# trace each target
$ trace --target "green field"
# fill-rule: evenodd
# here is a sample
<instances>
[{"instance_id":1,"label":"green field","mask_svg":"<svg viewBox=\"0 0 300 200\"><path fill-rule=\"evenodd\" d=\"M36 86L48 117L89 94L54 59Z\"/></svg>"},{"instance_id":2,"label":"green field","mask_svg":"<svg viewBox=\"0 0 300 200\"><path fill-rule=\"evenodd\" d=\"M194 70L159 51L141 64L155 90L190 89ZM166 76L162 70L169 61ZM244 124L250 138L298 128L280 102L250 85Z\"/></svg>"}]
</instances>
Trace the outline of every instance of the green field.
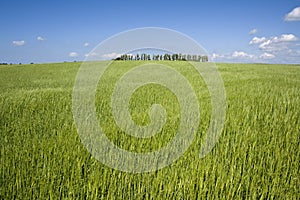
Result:
<instances>
[{"instance_id":1,"label":"green field","mask_svg":"<svg viewBox=\"0 0 300 200\"><path fill-rule=\"evenodd\" d=\"M138 174L123 172L107 167L92 157L81 142L74 123L72 111L72 94L75 78L81 63L67 63L0 66L0 134L1 138L0 157L0 199L93 199L97 198L112 199L300 199L300 65L236 64L216 64L225 84L227 102L226 121L218 142L212 152L203 159L199 159L199 150L208 126L211 112L209 93L201 77L195 74L192 67L183 62L159 61L175 68L189 80L197 95L200 104L201 116L197 137L186 153L171 165L158 171ZM154 103L160 103L165 107L168 113L167 123L161 133L150 139L138 139L127 135L118 129L110 112L109 101L114 85L123 74L134 66L152 61L119 61L110 66L103 79L100 80L96 100L97 113L99 121L110 140L119 146L130 151L141 152L153 151L167 144L175 134L178 123L179 108L175 97L171 92L156 85L149 85L139 89L131 98L130 107L133 119L140 124L148 124L147 108Z\"/></svg>"}]
</instances>

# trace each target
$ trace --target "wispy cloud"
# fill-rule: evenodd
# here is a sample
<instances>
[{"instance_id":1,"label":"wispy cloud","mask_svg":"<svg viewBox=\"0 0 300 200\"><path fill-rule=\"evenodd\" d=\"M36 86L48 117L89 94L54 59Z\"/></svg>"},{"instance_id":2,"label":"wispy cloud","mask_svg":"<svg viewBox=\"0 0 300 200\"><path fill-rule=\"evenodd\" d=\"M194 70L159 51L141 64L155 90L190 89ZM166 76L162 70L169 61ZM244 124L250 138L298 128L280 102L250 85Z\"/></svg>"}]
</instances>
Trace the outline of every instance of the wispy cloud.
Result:
<instances>
[{"instance_id":1,"label":"wispy cloud","mask_svg":"<svg viewBox=\"0 0 300 200\"><path fill-rule=\"evenodd\" d=\"M83 44L84 47L88 47L90 44L87 42Z\"/></svg>"},{"instance_id":2,"label":"wispy cloud","mask_svg":"<svg viewBox=\"0 0 300 200\"><path fill-rule=\"evenodd\" d=\"M298 37L293 34L289 33L291 34L284 34L277 36L267 37L269 38L263 37L259 38L255 37L248 43L251 45L253 45L258 48L258 50L262 51L261 55L257 56L257 59L268 60L272 60L272 62L283 63L295 63L299 62L299 59L300 55L296 52L299 52L299 46L297 46L299 40Z\"/></svg>"},{"instance_id":3,"label":"wispy cloud","mask_svg":"<svg viewBox=\"0 0 300 200\"><path fill-rule=\"evenodd\" d=\"M258 57L252 54L242 51L234 51L234 52L227 54L221 54L213 53L210 57L212 61L221 62L256 62Z\"/></svg>"},{"instance_id":4,"label":"wispy cloud","mask_svg":"<svg viewBox=\"0 0 300 200\"><path fill-rule=\"evenodd\" d=\"M257 29L253 29L248 33L251 35L253 35L257 33L259 31Z\"/></svg>"},{"instance_id":5,"label":"wispy cloud","mask_svg":"<svg viewBox=\"0 0 300 200\"><path fill-rule=\"evenodd\" d=\"M268 53L264 52L266 53L261 54L259 57L259 58L266 59L271 59L275 58L275 55Z\"/></svg>"},{"instance_id":6,"label":"wispy cloud","mask_svg":"<svg viewBox=\"0 0 300 200\"><path fill-rule=\"evenodd\" d=\"M111 59L116 58L122 55L115 52L112 53L107 54L103 54L101 57L105 59Z\"/></svg>"},{"instance_id":7,"label":"wispy cloud","mask_svg":"<svg viewBox=\"0 0 300 200\"><path fill-rule=\"evenodd\" d=\"M97 53L93 52L89 53L84 55L86 56L84 57L93 58L99 57Z\"/></svg>"},{"instance_id":8,"label":"wispy cloud","mask_svg":"<svg viewBox=\"0 0 300 200\"><path fill-rule=\"evenodd\" d=\"M282 35L278 38L279 43L280 42L288 42L297 41L298 39L295 35L291 34L284 34Z\"/></svg>"},{"instance_id":9,"label":"wispy cloud","mask_svg":"<svg viewBox=\"0 0 300 200\"><path fill-rule=\"evenodd\" d=\"M101 54L94 52L90 52L92 53L85 54L85 57L88 59L93 59L91 60L95 59L104 60L109 60L114 59L121 56L121 54L114 52L105 54Z\"/></svg>"},{"instance_id":10,"label":"wispy cloud","mask_svg":"<svg viewBox=\"0 0 300 200\"><path fill-rule=\"evenodd\" d=\"M213 53L211 56L212 61L213 60L216 60L225 58L225 55L217 54L218 53Z\"/></svg>"},{"instance_id":11,"label":"wispy cloud","mask_svg":"<svg viewBox=\"0 0 300 200\"><path fill-rule=\"evenodd\" d=\"M248 43L251 44L258 44L263 42L267 40L266 39L265 37L257 38L259 37L255 37Z\"/></svg>"},{"instance_id":12,"label":"wispy cloud","mask_svg":"<svg viewBox=\"0 0 300 200\"><path fill-rule=\"evenodd\" d=\"M44 41L46 39L44 37L40 36L38 36L37 39L39 41Z\"/></svg>"},{"instance_id":13,"label":"wispy cloud","mask_svg":"<svg viewBox=\"0 0 300 200\"><path fill-rule=\"evenodd\" d=\"M21 46L25 45L25 41L23 40L19 40L15 41L12 41L13 45L17 46Z\"/></svg>"},{"instance_id":14,"label":"wispy cloud","mask_svg":"<svg viewBox=\"0 0 300 200\"><path fill-rule=\"evenodd\" d=\"M276 55L274 55L270 53L265 52L259 55L256 55L242 51L234 51L234 52L227 54L223 54L225 55L213 53L210 57L212 61L219 62L246 62L251 63L264 62L266 63L273 62L275 58L276 60Z\"/></svg>"},{"instance_id":15,"label":"wispy cloud","mask_svg":"<svg viewBox=\"0 0 300 200\"><path fill-rule=\"evenodd\" d=\"M278 36L272 37L266 40L259 45L259 47L261 50L270 51L279 51L283 50L288 49L288 47L290 43L298 40L298 39L295 35L291 34L282 34L281 36L277 37Z\"/></svg>"},{"instance_id":16,"label":"wispy cloud","mask_svg":"<svg viewBox=\"0 0 300 200\"><path fill-rule=\"evenodd\" d=\"M300 7L297 7L292 10L292 11L285 15L285 21L300 21Z\"/></svg>"},{"instance_id":17,"label":"wispy cloud","mask_svg":"<svg viewBox=\"0 0 300 200\"><path fill-rule=\"evenodd\" d=\"M298 41L298 39L295 35L291 34L283 34L279 36L275 36L268 38L264 37L258 38L259 37L254 37L249 43L250 45L257 44L259 45L259 49L266 51L278 51L282 50L287 49L289 45L293 42Z\"/></svg>"},{"instance_id":18,"label":"wispy cloud","mask_svg":"<svg viewBox=\"0 0 300 200\"><path fill-rule=\"evenodd\" d=\"M235 58L254 58L254 55L246 53L242 51L236 51L232 53L232 57Z\"/></svg>"},{"instance_id":19,"label":"wispy cloud","mask_svg":"<svg viewBox=\"0 0 300 200\"><path fill-rule=\"evenodd\" d=\"M71 52L69 53L69 57L75 58L73 57L78 57L80 55L76 52Z\"/></svg>"}]
</instances>

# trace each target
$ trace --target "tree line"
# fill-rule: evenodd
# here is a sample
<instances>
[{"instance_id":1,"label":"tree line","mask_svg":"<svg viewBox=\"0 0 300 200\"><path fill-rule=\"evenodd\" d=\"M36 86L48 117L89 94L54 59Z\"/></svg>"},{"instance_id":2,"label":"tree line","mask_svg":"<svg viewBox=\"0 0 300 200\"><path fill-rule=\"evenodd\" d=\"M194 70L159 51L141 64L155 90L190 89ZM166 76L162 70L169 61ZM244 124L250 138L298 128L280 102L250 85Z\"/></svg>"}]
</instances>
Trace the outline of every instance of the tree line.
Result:
<instances>
[{"instance_id":1,"label":"tree line","mask_svg":"<svg viewBox=\"0 0 300 200\"><path fill-rule=\"evenodd\" d=\"M193 61L204 62L208 62L208 56L195 55L185 54L167 54L167 53L163 55L161 54L153 54L152 56L149 54L144 53L142 54L138 54L134 55L130 54L124 54L114 59L115 60L138 60L160 60L179 61Z\"/></svg>"}]
</instances>

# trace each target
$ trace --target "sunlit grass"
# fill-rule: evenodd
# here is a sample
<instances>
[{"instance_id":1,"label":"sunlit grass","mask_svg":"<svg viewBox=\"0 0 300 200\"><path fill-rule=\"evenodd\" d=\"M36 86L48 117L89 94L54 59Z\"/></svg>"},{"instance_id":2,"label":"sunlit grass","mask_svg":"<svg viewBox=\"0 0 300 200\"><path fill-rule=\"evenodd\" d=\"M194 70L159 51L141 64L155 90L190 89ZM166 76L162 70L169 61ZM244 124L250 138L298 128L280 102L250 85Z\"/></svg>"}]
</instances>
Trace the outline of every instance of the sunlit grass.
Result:
<instances>
[{"instance_id":1,"label":"sunlit grass","mask_svg":"<svg viewBox=\"0 0 300 200\"><path fill-rule=\"evenodd\" d=\"M236 199L299 199L300 172L299 168L300 158L299 148L300 144L300 65L230 64L217 64L223 79L227 96L227 109L225 125L217 144L211 153L203 159L199 159L199 149L209 122L210 112L209 94L202 80L183 62L163 63L171 65L188 78L195 90L200 103L201 117L197 138L185 154L170 166L154 172L141 174L134 174L117 171L102 164L93 158L83 146L77 133L72 114L72 89L80 63L0 66L0 134L1 138L0 159L0 199L93 199L97 198L110 199ZM123 73L141 62L116 62L107 72L105 78L99 82L99 89L96 95L96 103L99 122L104 128L109 138L117 145L125 149L140 152L146 152L161 148L174 136L178 120L178 106L172 93L156 85L145 86L134 93L131 102L131 110L133 119L142 124L148 124L147 108L154 102L160 103L165 106L168 113L168 120L162 133L150 139L136 139L120 131L113 120L108 102L114 84ZM149 92L158 94L156 96L147 96Z\"/></svg>"}]
</instances>

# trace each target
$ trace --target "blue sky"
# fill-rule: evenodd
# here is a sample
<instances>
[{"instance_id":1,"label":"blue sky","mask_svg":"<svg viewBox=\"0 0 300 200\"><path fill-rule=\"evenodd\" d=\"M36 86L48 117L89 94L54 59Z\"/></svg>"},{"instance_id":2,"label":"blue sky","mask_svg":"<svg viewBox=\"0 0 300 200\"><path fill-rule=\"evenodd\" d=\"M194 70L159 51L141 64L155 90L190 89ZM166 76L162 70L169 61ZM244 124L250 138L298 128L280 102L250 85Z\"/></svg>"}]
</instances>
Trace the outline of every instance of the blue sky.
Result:
<instances>
[{"instance_id":1,"label":"blue sky","mask_svg":"<svg viewBox=\"0 0 300 200\"><path fill-rule=\"evenodd\" d=\"M183 33L193 38L205 48L213 61L220 62L255 62L278 63L300 63L300 7L300 2L295 0L254 0L250 1L236 0L185 1L167 0L162 1L154 0L102 1L56 0L48 1L28 0L24 1L4 0L0 2L1 11L0 16L0 62L17 63L29 63L58 62L78 60L84 60L85 56L98 44L109 37L123 31L135 28L148 27L159 27L172 29Z\"/></svg>"}]
</instances>

